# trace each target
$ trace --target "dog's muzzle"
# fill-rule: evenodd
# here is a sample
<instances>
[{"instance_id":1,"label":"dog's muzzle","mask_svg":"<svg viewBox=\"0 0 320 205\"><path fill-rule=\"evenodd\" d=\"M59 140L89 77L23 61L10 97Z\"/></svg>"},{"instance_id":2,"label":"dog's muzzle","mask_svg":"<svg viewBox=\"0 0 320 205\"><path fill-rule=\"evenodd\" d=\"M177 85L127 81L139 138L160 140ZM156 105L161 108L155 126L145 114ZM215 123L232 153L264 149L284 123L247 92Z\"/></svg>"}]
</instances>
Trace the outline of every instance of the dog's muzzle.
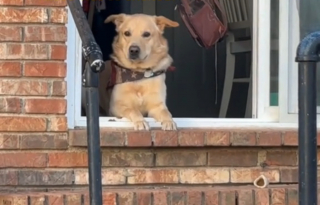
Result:
<instances>
[{"instance_id":1,"label":"dog's muzzle","mask_svg":"<svg viewBox=\"0 0 320 205\"><path fill-rule=\"evenodd\" d=\"M131 60L135 60L139 58L140 54L140 50L139 46L133 45L129 47L129 57Z\"/></svg>"}]
</instances>

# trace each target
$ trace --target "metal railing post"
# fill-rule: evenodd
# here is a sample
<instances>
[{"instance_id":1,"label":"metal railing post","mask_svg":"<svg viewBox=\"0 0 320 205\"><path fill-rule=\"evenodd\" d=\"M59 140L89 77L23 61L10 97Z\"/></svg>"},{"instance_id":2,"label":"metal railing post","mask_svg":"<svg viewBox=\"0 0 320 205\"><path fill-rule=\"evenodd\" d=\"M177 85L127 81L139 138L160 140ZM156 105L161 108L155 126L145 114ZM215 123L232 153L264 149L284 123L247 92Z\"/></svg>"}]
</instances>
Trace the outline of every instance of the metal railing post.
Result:
<instances>
[{"instance_id":1,"label":"metal railing post","mask_svg":"<svg viewBox=\"0 0 320 205\"><path fill-rule=\"evenodd\" d=\"M314 32L305 37L300 43L297 49L297 53L296 60L299 64L299 80L298 84L299 88L298 90L299 106L299 142L298 146L299 156L299 205L317 205L317 113L316 90L316 72L317 62L319 61L320 41L320 31L318 32Z\"/></svg>"},{"instance_id":2,"label":"metal railing post","mask_svg":"<svg viewBox=\"0 0 320 205\"><path fill-rule=\"evenodd\" d=\"M101 172L101 162L100 141L99 118L99 95L98 91L99 81L99 73L104 69L104 63L102 53L94 38L86 17L83 11L79 0L67 0L67 2L74 20L82 42L82 52L85 59L89 64L89 67L85 69L82 81L82 85L85 91L87 118L87 131L88 153L89 184L90 205L102 205L102 195Z\"/></svg>"}]
</instances>

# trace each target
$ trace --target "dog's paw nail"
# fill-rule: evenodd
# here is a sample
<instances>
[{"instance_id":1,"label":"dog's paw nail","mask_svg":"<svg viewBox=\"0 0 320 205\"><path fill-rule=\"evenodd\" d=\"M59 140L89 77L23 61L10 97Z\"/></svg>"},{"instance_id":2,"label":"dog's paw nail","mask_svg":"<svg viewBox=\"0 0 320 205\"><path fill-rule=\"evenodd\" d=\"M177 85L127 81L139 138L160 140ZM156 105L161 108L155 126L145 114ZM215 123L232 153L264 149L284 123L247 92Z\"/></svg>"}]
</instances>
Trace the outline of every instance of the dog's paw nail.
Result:
<instances>
[{"instance_id":1,"label":"dog's paw nail","mask_svg":"<svg viewBox=\"0 0 320 205\"><path fill-rule=\"evenodd\" d=\"M149 130L149 126L146 121L140 121L132 123L134 124L134 129L137 130Z\"/></svg>"},{"instance_id":2,"label":"dog's paw nail","mask_svg":"<svg viewBox=\"0 0 320 205\"><path fill-rule=\"evenodd\" d=\"M176 123L173 121L164 121L160 124L162 124L162 130L177 130Z\"/></svg>"}]
</instances>

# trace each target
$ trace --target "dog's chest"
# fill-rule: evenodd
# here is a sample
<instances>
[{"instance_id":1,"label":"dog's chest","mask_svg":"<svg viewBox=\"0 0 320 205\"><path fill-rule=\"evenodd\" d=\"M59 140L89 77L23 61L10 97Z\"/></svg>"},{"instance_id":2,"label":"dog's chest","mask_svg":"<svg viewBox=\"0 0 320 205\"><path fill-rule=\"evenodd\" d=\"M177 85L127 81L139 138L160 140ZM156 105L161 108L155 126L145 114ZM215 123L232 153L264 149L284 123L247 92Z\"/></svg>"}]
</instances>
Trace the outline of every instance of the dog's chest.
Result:
<instances>
[{"instance_id":1,"label":"dog's chest","mask_svg":"<svg viewBox=\"0 0 320 205\"><path fill-rule=\"evenodd\" d=\"M143 98L141 93L139 92L137 92L137 104L140 106L144 105L143 104Z\"/></svg>"}]
</instances>

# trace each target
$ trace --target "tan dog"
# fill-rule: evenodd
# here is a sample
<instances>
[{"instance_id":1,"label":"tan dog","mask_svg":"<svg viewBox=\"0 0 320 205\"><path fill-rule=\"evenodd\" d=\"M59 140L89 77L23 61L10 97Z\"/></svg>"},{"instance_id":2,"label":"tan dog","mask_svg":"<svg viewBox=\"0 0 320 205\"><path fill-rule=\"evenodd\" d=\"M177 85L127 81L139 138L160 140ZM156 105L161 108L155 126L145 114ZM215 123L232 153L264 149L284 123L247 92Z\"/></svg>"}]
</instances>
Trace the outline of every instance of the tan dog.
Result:
<instances>
[{"instance_id":1,"label":"tan dog","mask_svg":"<svg viewBox=\"0 0 320 205\"><path fill-rule=\"evenodd\" d=\"M114 84L109 105L108 99L101 99L100 103L105 104L102 106L105 110L109 110L109 115L128 119L133 122L134 130L148 130L149 126L143 116L147 115L154 118L156 121L161 122L162 130L176 130L176 125L166 105L166 95L165 72L171 65L173 61L171 57L168 53L168 46L167 41L162 35L164 31L165 27L177 27L179 24L162 16L152 16L141 14L128 15L122 14L109 16L105 21L105 23L113 22L116 26L117 35L114 40L113 45L113 53L111 57L113 64L110 61L106 63L107 68L100 76L100 98L106 98L107 94L106 87L106 76L110 75L109 71L111 67L116 65L117 69L120 69L120 73L130 72L133 79L137 75L144 75L144 78L139 80ZM116 80L119 80L119 75Z\"/></svg>"}]
</instances>

